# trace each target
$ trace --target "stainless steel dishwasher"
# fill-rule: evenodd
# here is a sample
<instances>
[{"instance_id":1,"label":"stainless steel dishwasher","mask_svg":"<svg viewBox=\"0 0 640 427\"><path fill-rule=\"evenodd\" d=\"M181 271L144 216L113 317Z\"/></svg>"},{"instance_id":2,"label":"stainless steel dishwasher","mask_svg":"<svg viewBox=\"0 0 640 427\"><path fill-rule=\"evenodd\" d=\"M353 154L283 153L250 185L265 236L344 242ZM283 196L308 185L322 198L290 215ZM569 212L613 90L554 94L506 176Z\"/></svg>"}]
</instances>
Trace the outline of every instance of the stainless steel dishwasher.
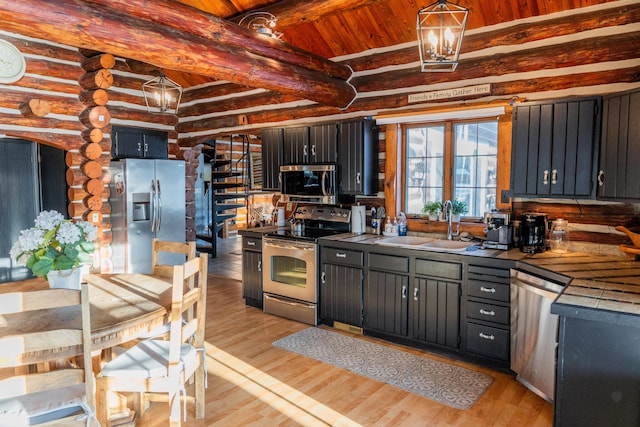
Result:
<instances>
[{"instance_id":1,"label":"stainless steel dishwasher","mask_svg":"<svg viewBox=\"0 0 640 427\"><path fill-rule=\"evenodd\" d=\"M550 312L551 304L562 290L564 285L517 270L512 269L510 282L511 320L511 368L517 375L516 379L532 391L550 402L554 401L558 324L558 316Z\"/></svg>"}]
</instances>

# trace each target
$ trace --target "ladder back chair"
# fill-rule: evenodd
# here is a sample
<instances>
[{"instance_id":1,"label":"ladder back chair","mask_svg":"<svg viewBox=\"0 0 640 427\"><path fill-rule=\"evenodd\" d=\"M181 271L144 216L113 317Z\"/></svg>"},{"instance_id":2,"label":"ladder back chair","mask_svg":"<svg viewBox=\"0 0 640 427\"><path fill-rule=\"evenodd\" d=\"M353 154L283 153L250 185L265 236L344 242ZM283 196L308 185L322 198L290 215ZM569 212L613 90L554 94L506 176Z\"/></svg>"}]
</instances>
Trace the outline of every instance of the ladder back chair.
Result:
<instances>
[{"instance_id":1,"label":"ladder back chair","mask_svg":"<svg viewBox=\"0 0 640 427\"><path fill-rule=\"evenodd\" d=\"M92 370L90 309L87 283L83 283L80 290L60 289L38 290L3 294L0 304L0 317L0 332L0 427L14 427L35 425L44 426L98 425L95 413L94 376Z\"/></svg>"},{"instance_id":2,"label":"ladder back chair","mask_svg":"<svg viewBox=\"0 0 640 427\"><path fill-rule=\"evenodd\" d=\"M173 265L160 264L160 255L163 253L169 253L182 254L186 257L181 262L189 261L196 258L196 241L186 242L188 243L162 240L153 237L152 242L152 275L160 277L164 277L171 278L173 273Z\"/></svg>"},{"instance_id":3,"label":"ladder back chair","mask_svg":"<svg viewBox=\"0 0 640 427\"><path fill-rule=\"evenodd\" d=\"M141 342L116 357L105 365L96 379L98 419L103 427L109 427L108 393L113 392L128 392L139 393L138 398L134 400L135 409L141 414L145 413L145 394L162 394L170 406L170 426L181 426L180 407L181 397L183 397L184 418L186 422L186 397L185 385L190 378L195 377L195 414L198 419L204 418L206 377L206 357L204 346L207 280L207 254L202 255L181 265L173 266L172 304L169 318L170 322L169 340L150 339ZM193 286L189 286L189 279L195 278Z\"/></svg>"}]
</instances>

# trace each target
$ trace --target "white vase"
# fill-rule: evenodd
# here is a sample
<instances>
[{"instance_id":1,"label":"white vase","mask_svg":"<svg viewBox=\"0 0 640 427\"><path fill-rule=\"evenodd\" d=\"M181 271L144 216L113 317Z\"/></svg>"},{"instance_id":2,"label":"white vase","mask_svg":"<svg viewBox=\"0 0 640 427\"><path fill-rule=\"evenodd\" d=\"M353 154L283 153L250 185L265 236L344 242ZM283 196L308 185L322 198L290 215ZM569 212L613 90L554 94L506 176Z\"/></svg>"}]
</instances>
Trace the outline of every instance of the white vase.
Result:
<instances>
[{"instance_id":1,"label":"white vase","mask_svg":"<svg viewBox=\"0 0 640 427\"><path fill-rule=\"evenodd\" d=\"M459 214L452 214L452 222L460 222L461 215Z\"/></svg>"},{"instance_id":2,"label":"white vase","mask_svg":"<svg viewBox=\"0 0 640 427\"><path fill-rule=\"evenodd\" d=\"M65 270L54 270L50 271L47 275L47 279L51 288L63 288L67 289L80 290L81 286L82 274L82 268L78 267L74 267L73 269Z\"/></svg>"}]
</instances>

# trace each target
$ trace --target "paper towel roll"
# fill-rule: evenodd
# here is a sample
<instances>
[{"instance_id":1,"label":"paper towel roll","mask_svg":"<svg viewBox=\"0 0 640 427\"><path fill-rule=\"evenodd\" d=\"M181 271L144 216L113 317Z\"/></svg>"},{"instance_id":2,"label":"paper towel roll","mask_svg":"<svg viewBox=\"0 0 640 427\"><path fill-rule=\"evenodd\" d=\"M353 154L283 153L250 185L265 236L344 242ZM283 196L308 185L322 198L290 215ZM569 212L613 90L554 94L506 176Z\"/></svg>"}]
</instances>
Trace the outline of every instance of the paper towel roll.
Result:
<instances>
[{"instance_id":1,"label":"paper towel roll","mask_svg":"<svg viewBox=\"0 0 640 427\"><path fill-rule=\"evenodd\" d=\"M351 210L351 232L357 234L362 234L366 232L366 206L356 205L358 206L352 206Z\"/></svg>"},{"instance_id":2,"label":"paper towel roll","mask_svg":"<svg viewBox=\"0 0 640 427\"><path fill-rule=\"evenodd\" d=\"M284 207L279 207L277 211L277 226L285 226L285 222L286 220L285 215L285 211Z\"/></svg>"}]
</instances>

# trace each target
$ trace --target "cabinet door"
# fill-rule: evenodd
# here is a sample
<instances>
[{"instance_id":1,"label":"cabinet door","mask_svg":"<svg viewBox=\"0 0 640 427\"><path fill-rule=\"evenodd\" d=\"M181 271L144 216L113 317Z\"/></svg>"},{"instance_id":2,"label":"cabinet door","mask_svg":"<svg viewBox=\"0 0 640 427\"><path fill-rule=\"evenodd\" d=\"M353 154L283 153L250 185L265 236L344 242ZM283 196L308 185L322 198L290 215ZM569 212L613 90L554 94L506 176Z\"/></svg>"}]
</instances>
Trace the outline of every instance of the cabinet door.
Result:
<instances>
[{"instance_id":1,"label":"cabinet door","mask_svg":"<svg viewBox=\"0 0 640 427\"><path fill-rule=\"evenodd\" d=\"M378 179L377 132L372 120L346 122L340 124L339 146L340 190L341 194L360 195L374 195L378 190Z\"/></svg>"},{"instance_id":2,"label":"cabinet door","mask_svg":"<svg viewBox=\"0 0 640 427\"><path fill-rule=\"evenodd\" d=\"M263 184L262 189L266 191L280 191L280 166L282 163L282 153L283 133L282 129L264 129L262 132L262 175Z\"/></svg>"},{"instance_id":3,"label":"cabinet door","mask_svg":"<svg viewBox=\"0 0 640 427\"><path fill-rule=\"evenodd\" d=\"M242 296L246 299L248 304L251 300L261 303L262 301L262 293L263 289L262 282L262 253L253 251L244 250L242 253L242 279L243 283L242 290Z\"/></svg>"},{"instance_id":4,"label":"cabinet door","mask_svg":"<svg viewBox=\"0 0 640 427\"><path fill-rule=\"evenodd\" d=\"M309 141L309 163L336 163L338 154L337 153L337 124L326 124L324 125L315 125L310 128Z\"/></svg>"},{"instance_id":5,"label":"cabinet door","mask_svg":"<svg viewBox=\"0 0 640 427\"><path fill-rule=\"evenodd\" d=\"M309 127L301 127L299 128L285 128L283 131L283 165L294 164L304 164L309 163Z\"/></svg>"},{"instance_id":6,"label":"cabinet door","mask_svg":"<svg viewBox=\"0 0 640 427\"><path fill-rule=\"evenodd\" d=\"M600 156L598 197L605 199L640 199L640 151L640 103L640 91L633 91L606 97L603 102L602 138L600 149Z\"/></svg>"},{"instance_id":7,"label":"cabinet door","mask_svg":"<svg viewBox=\"0 0 640 427\"><path fill-rule=\"evenodd\" d=\"M321 276L320 297L321 318L327 322L336 321L360 327L362 326L362 296L363 270L360 268L356 268L330 264L323 264Z\"/></svg>"},{"instance_id":8,"label":"cabinet door","mask_svg":"<svg viewBox=\"0 0 640 427\"><path fill-rule=\"evenodd\" d=\"M376 271L369 271L364 296L364 307L365 311L364 328L376 330L405 337L407 336L407 299L409 280L409 276Z\"/></svg>"},{"instance_id":9,"label":"cabinet door","mask_svg":"<svg viewBox=\"0 0 640 427\"><path fill-rule=\"evenodd\" d=\"M600 97L593 97L551 102L523 104L516 107L513 122L512 161L512 178L512 193L516 196L545 196L591 198L595 196L596 160L597 147L600 128Z\"/></svg>"},{"instance_id":10,"label":"cabinet door","mask_svg":"<svg viewBox=\"0 0 640 427\"><path fill-rule=\"evenodd\" d=\"M415 278L410 298L411 338L452 348L459 348L460 324L459 318L460 312L460 284L427 278Z\"/></svg>"},{"instance_id":11,"label":"cabinet door","mask_svg":"<svg viewBox=\"0 0 640 427\"><path fill-rule=\"evenodd\" d=\"M136 158L142 158L144 151L144 138L142 133L138 129L123 127L119 127L113 126L112 131L112 146L113 159Z\"/></svg>"},{"instance_id":12,"label":"cabinet door","mask_svg":"<svg viewBox=\"0 0 640 427\"><path fill-rule=\"evenodd\" d=\"M168 136L167 132L151 131L143 133L143 146L144 150L143 155L145 158L158 159L168 159Z\"/></svg>"}]
</instances>

